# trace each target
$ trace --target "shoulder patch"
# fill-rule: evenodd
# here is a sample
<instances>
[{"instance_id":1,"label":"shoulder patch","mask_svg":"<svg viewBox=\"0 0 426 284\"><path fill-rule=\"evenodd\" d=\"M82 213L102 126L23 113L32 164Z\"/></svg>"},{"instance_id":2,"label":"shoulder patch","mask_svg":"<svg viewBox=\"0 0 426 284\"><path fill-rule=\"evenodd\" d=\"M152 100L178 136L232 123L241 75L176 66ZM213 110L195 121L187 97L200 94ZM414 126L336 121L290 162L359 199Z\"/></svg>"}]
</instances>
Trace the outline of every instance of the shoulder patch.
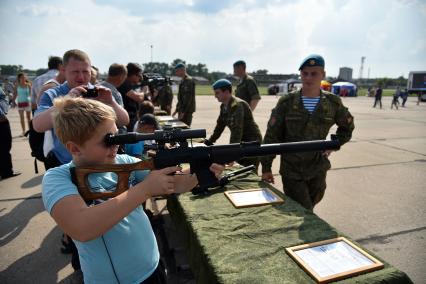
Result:
<instances>
[{"instance_id":1,"label":"shoulder patch","mask_svg":"<svg viewBox=\"0 0 426 284\"><path fill-rule=\"evenodd\" d=\"M278 102L278 104L280 104L284 102L288 101L292 98L292 94L290 93L288 94L286 94L282 96L281 97Z\"/></svg>"}]
</instances>

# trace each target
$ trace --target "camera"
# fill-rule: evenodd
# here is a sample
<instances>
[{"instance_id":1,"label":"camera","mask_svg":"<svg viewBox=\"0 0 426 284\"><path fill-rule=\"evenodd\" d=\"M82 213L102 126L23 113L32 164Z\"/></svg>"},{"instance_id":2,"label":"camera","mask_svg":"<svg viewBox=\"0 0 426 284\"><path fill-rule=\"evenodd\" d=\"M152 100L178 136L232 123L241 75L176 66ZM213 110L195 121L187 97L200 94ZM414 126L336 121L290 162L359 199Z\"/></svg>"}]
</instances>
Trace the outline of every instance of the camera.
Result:
<instances>
[{"instance_id":1,"label":"camera","mask_svg":"<svg viewBox=\"0 0 426 284\"><path fill-rule=\"evenodd\" d=\"M82 93L82 97L85 98L94 98L98 97L98 89L94 86L90 86L92 87L86 87L85 90L86 88L86 93Z\"/></svg>"},{"instance_id":2,"label":"camera","mask_svg":"<svg viewBox=\"0 0 426 284\"><path fill-rule=\"evenodd\" d=\"M166 85L170 85L171 81L169 77L164 76L158 73L145 73L142 75L142 79L140 85L141 87L146 86L150 87L150 91Z\"/></svg>"}]
</instances>

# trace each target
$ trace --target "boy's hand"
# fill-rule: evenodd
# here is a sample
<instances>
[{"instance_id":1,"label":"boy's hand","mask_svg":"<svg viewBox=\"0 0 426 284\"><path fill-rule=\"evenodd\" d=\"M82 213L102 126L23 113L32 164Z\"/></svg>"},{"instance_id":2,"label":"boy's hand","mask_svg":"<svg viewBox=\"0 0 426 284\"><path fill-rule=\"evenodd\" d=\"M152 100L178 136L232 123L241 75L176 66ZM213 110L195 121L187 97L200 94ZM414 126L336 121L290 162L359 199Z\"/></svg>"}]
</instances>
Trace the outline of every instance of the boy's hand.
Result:
<instances>
[{"instance_id":1,"label":"boy's hand","mask_svg":"<svg viewBox=\"0 0 426 284\"><path fill-rule=\"evenodd\" d=\"M178 167L168 167L163 169L151 171L151 172L144 180L141 184L144 184L144 188L149 196L155 196L174 193L175 191L175 181L173 175L169 175L172 174L181 169Z\"/></svg>"},{"instance_id":2,"label":"boy's hand","mask_svg":"<svg viewBox=\"0 0 426 284\"><path fill-rule=\"evenodd\" d=\"M220 179L219 178L221 177L223 170L224 172L225 167L224 165L213 163L210 167L209 169L215 174L216 178Z\"/></svg>"},{"instance_id":3,"label":"boy's hand","mask_svg":"<svg viewBox=\"0 0 426 284\"><path fill-rule=\"evenodd\" d=\"M175 175L175 186L176 184L175 191L176 193L180 193L187 192L193 189L198 183L198 181L196 175L194 174L191 175L189 169L186 169L180 174ZM220 178L225 167L226 166L214 163L210 166L209 170L215 174L216 178Z\"/></svg>"}]
</instances>

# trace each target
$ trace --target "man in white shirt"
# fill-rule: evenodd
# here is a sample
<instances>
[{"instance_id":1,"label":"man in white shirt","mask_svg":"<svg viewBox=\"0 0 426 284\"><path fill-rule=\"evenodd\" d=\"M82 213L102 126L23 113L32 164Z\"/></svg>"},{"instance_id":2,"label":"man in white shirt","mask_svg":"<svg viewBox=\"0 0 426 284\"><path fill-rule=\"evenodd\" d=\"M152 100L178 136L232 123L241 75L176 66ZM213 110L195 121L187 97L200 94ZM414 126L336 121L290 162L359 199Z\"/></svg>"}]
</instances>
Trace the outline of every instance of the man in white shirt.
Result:
<instances>
[{"instance_id":1,"label":"man in white shirt","mask_svg":"<svg viewBox=\"0 0 426 284\"><path fill-rule=\"evenodd\" d=\"M49 59L48 64L48 68L49 70L45 73L37 77L33 80L31 91L31 97L32 109L33 115L37 107L37 97L44 83L51 79L55 78L61 65L62 65L62 58L57 56L50 56Z\"/></svg>"}]
</instances>

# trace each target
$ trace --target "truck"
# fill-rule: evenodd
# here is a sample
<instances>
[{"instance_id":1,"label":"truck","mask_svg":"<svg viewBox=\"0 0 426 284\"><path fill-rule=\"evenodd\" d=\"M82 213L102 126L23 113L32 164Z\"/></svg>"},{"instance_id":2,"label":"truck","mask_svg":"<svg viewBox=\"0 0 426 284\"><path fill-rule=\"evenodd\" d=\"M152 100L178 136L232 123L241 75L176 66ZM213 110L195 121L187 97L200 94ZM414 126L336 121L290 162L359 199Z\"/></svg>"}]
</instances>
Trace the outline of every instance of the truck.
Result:
<instances>
[{"instance_id":1,"label":"truck","mask_svg":"<svg viewBox=\"0 0 426 284\"><path fill-rule=\"evenodd\" d=\"M301 89L302 85L302 83L300 79L289 79L280 83L271 85L268 88L268 94L271 95L282 96L292 91Z\"/></svg>"},{"instance_id":2,"label":"truck","mask_svg":"<svg viewBox=\"0 0 426 284\"><path fill-rule=\"evenodd\" d=\"M421 101L426 101L426 71L410 71L409 74L407 82L407 92L410 94L416 94L420 97Z\"/></svg>"}]
</instances>

